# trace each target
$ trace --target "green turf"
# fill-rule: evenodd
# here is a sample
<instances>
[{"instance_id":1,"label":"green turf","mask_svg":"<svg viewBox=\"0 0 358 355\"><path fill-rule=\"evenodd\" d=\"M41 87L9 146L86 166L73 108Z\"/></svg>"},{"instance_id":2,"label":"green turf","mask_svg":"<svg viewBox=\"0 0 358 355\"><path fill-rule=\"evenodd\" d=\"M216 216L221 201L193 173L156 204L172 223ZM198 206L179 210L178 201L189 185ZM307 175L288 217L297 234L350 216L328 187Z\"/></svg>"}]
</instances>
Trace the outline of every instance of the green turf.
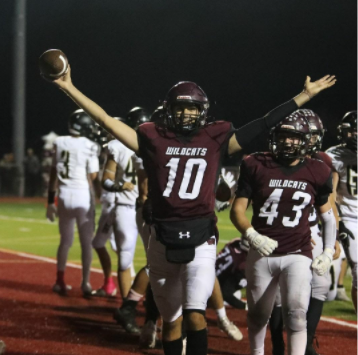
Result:
<instances>
[{"instance_id":1,"label":"green turf","mask_svg":"<svg viewBox=\"0 0 358 355\"><path fill-rule=\"evenodd\" d=\"M46 220L45 215L45 203L23 202L21 203L0 203L0 248L25 252L47 257L55 258L59 241L58 223L51 223ZM334 301L325 303L324 311L324 315L337 317L341 319L350 320L357 320L351 302ZM225 211L218 214L218 225L220 232L220 240L218 244L218 251L230 240L240 235L231 223L229 217L229 211ZM141 240L138 238L134 262L135 269L138 271L145 263L145 255ZM76 236L74 242L69 254L69 262L80 263L80 249L79 240ZM345 280L345 285L348 293L350 293L351 285L351 277L347 276ZM99 261L95 252L92 266L100 268ZM98 220L100 213L100 205L97 205L96 212L96 217Z\"/></svg>"}]
</instances>

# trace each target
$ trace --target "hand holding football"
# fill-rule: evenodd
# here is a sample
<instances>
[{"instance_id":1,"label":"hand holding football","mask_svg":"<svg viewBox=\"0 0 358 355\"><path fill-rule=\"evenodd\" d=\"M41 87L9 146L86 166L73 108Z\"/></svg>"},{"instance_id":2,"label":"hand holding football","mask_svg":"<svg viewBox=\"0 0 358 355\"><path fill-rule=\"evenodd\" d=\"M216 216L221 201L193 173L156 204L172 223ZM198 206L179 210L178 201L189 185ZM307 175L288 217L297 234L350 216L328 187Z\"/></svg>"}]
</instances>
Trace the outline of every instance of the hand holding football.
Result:
<instances>
[{"instance_id":1,"label":"hand holding football","mask_svg":"<svg viewBox=\"0 0 358 355\"><path fill-rule=\"evenodd\" d=\"M39 61L39 66L41 75L48 79L55 79L59 78L65 74L68 70L68 60L65 54L61 50L57 49L51 49L46 51L40 56Z\"/></svg>"}]
</instances>

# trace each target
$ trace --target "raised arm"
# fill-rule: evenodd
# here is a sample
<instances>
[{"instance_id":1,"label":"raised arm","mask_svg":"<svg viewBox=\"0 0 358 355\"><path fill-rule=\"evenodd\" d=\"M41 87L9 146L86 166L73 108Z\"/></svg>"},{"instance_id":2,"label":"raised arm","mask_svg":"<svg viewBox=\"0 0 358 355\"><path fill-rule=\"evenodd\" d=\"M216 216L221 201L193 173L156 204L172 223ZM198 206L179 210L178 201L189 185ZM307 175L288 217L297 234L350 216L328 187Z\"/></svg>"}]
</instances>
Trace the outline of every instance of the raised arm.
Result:
<instances>
[{"instance_id":1,"label":"raised arm","mask_svg":"<svg viewBox=\"0 0 358 355\"><path fill-rule=\"evenodd\" d=\"M273 127L284 118L303 105L319 93L324 90L334 85L336 81L335 76L326 75L326 76L314 82L311 82L311 78L307 77L305 82L303 91L291 100L277 107L262 118L253 121L237 130L235 134L230 139L228 149L228 154L230 155L239 151L264 131L268 130Z\"/></svg>"},{"instance_id":2,"label":"raised arm","mask_svg":"<svg viewBox=\"0 0 358 355\"><path fill-rule=\"evenodd\" d=\"M58 79L50 81L58 87L68 96L95 121L106 130L130 149L137 153L138 153L139 148L136 131L132 129L132 128L108 115L102 108L93 101L87 97L73 85L71 78L71 68L69 67L66 74Z\"/></svg>"}]
</instances>

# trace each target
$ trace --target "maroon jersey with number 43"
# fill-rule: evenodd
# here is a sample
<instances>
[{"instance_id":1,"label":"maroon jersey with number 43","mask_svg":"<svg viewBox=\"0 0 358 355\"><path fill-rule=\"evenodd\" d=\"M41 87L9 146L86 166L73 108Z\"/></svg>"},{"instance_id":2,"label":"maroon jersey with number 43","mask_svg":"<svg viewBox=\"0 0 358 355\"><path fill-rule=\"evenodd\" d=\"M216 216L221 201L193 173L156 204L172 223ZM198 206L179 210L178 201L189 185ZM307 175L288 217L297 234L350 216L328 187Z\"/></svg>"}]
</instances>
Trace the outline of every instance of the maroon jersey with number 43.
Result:
<instances>
[{"instance_id":1,"label":"maroon jersey with number 43","mask_svg":"<svg viewBox=\"0 0 358 355\"><path fill-rule=\"evenodd\" d=\"M242 163L236 196L245 197L252 200L253 210L252 225L256 231L277 241L278 247L273 254L302 254L312 258L311 234L308 217L313 205L321 206L327 203L329 195L332 191L332 183L331 170L324 162L314 159L306 158L296 166L288 167L279 164L270 153L256 153L246 158Z\"/></svg>"},{"instance_id":2,"label":"maroon jersey with number 43","mask_svg":"<svg viewBox=\"0 0 358 355\"><path fill-rule=\"evenodd\" d=\"M148 178L149 195L152 201L153 217L158 220L183 220L214 216L215 191L222 157L227 152L228 142L234 130L230 122L218 121L207 125L188 136L178 136L172 132L158 128L154 123L146 123L141 125L138 130L139 150Z\"/></svg>"}]
</instances>

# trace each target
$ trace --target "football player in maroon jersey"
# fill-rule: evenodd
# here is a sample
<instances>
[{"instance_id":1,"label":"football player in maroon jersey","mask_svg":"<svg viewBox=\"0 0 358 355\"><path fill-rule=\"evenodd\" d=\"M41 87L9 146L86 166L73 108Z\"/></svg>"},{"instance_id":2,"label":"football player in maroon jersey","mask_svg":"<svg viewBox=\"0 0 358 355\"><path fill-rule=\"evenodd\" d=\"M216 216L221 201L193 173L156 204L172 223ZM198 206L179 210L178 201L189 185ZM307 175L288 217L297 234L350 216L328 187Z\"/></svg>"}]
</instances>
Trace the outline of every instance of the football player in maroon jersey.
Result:
<instances>
[{"instance_id":1,"label":"football player in maroon jersey","mask_svg":"<svg viewBox=\"0 0 358 355\"><path fill-rule=\"evenodd\" d=\"M182 321L184 317L187 334L187 355L200 355L207 354L207 335L205 315L207 300L212 293L215 277L216 244L215 231L216 220L214 210L216 184L222 158L225 154L232 154L240 150L248 144L260 133L272 127L285 117L323 90L334 85L336 77L328 75L313 83L308 76L303 91L293 99L275 109L264 117L254 121L238 130L234 130L230 122L220 121L206 124L209 101L204 91L194 82L181 82L170 89L163 104L165 115L162 126L151 123L145 123L136 131L109 116L104 110L79 91L72 83L69 69L65 76L52 81L78 105L91 115L94 120L142 158L148 177L149 194L152 200L153 212L153 228L148 250L148 259L150 271L150 279L155 300L163 319L162 339L165 354L182 355Z\"/></svg>"},{"instance_id":2,"label":"football player in maroon jersey","mask_svg":"<svg viewBox=\"0 0 358 355\"><path fill-rule=\"evenodd\" d=\"M237 298L234 294L238 291L246 288L247 283L245 273L245 269L247 254L249 247L246 241L240 238L235 238L224 246L224 248L218 253L216 263L216 274L222 293L224 301L228 303L231 306L238 309L246 309L246 303Z\"/></svg>"},{"instance_id":3,"label":"football player in maroon jersey","mask_svg":"<svg viewBox=\"0 0 358 355\"><path fill-rule=\"evenodd\" d=\"M307 313L307 343L305 355L317 355L313 345L315 334L322 312L324 302L327 298L330 285L330 276L328 271L323 277L313 273L312 284L312 291L309 306ZM307 157L320 160L326 164L333 173L332 159L327 154L321 151L322 143L325 131L323 124L319 116L311 110L307 109L300 109L300 114L307 119L311 130L311 137L307 153ZM321 233L318 225L319 219L314 206L312 209L309 218L313 248L313 257L320 255L323 250L323 242ZM276 334L272 334L273 350L273 355L284 355L284 346L282 332L282 328L277 330ZM282 325L282 321L278 318L282 318L281 305L278 310L274 309L270 318L270 323ZM338 225L338 214L334 199L334 194L332 193L329 198L335 217L337 227ZM335 253L333 256L333 260L337 259L340 254L340 246L338 240L335 243Z\"/></svg>"},{"instance_id":4,"label":"football player in maroon jersey","mask_svg":"<svg viewBox=\"0 0 358 355\"><path fill-rule=\"evenodd\" d=\"M336 235L336 223L329 199L332 188L331 170L322 161L305 158L311 137L309 124L301 110L297 110L279 123L270 133L270 153L256 153L246 158L242 163L236 196L231 212L231 221L250 243L250 250L247 258L246 267L248 311L248 325L251 354L259 355L264 354L264 341L267 323L270 317L274 304L278 287L280 287L283 316L286 324L289 355L301 355L305 353L307 339L306 324L306 315L311 293L312 268L318 275L323 275L329 268L333 257ZM311 233L308 218L312 206L316 206L323 224L324 251L312 261ZM251 223L246 216L246 209L251 199L253 207L253 215Z\"/></svg>"}]
</instances>

